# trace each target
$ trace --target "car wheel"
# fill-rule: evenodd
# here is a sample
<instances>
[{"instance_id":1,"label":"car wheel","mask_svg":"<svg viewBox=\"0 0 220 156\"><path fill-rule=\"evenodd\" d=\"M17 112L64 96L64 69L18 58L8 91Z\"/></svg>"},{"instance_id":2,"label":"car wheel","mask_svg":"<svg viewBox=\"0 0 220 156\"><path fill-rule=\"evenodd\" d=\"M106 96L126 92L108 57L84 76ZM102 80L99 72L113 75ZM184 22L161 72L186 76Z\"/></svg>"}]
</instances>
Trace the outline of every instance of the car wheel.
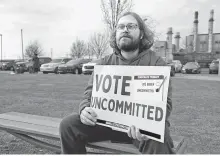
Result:
<instances>
[{"instance_id":1,"label":"car wheel","mask_svg":"<svg viewBox=\"0 0 220 156\"><path fill-rule=\"evenodd\" d=\"M48 74L48 72L43 71L43 74Z\"/></svg>"}]
</instances>

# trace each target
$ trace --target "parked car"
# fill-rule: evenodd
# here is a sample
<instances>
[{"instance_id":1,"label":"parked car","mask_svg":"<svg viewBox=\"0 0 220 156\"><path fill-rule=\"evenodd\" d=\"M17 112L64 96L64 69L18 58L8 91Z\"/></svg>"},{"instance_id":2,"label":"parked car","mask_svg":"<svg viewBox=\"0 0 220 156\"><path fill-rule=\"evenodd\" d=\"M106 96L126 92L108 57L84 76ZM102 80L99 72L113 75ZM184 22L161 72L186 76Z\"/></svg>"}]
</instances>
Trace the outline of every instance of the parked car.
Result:
<instances>
[{"instance_id":1,"label":"parked car","mask_svg":"<svg viewBox=\"0 0 220 156\"><path fill-rule=\"evenodd\" d=\"M58 66L58 73L66 73L81 74L82 72L82 68L83 64L87 63L92 60L90 59L78 59L76 60L71 60L65 64L62 64Z\"/></svg>"},{"instance_id":2,"label":"parked car","mask_svg":"<svg viewBox=\"0 0 220 156\"><path fill-rule=\"evenodd\" d=\"M220 60L213 60L210 65L209 68L209 74L216 73L218 74L219 70L219 64Z\"/></svg>"},{"instance_id":3,"label":"parked car","mask_svg":"<svg viewBox=\"0 0 220 156\"><path fill-rule=\"evenodd\" d=\"M173 63L175 68L175 72L181 72L182 66L183 66L182 63L178 60L173 60L172 63Z\"/></svg>"},{"instance_id":4,"label":"parked car","mask_svg":"<svg viewBox=\"0 0 220 156\"><path fill-rule=\"evenodd\" d=\"M58 71L58 66L62 64L64 64L71 60L71 58L58 58L56 59L52 59L52 61L48 63L44 64L43 63L40 67L40 71L41 71L45 74L52 73L56 73L57 75Z\"/></svg>"},{"instance_id":5,"label":"parked car","mask_svg":"<svg viewBox=\"0 0 220 156\"><path fill-rule=\"evenodd\" d=\"M200 65L196 62L187 62L182 68L181 72L184 74L185 73L195 73L196 74L201 73L201 69Z\"/></svg>"},{"instance_id":6,"label":"parked car","mask_svg":"<svg viewBox=\"0 0 220 156\"><path fill-rule=\"evenodd\" d=\"M41 65L47 63L51 62L53 60L49 57L38 57L39 59L39 69ZM33 72L33 64L32 57L31 60L30 58L26 64L27 67L29 72L31 72L29 73Z\"/></svg>"},{"instance_id":7,"label":"parked car","mask_svg":"<svg viewBox=\"0 0 220 156\"><path fill-rule=\"evenodd\" d=\"M2 65L2 70L12 70L13 71L14 70L13 66L15 63L15 61L12 61L8 62L3 62Z\"/></svg>"},{"instance_id":8,"label":"parked car","mask_svg":"<svg viewBox=\"0 0 220 156\"><path fill-rule=\"evenodd\" d=\"M15 74L16 73L23 73L29 70L26 69L28 69L26 65L26 62L17 62L17 64L16 62L14 66L13 66Z\"/></svg>"},{"instance_id":9,"label":"parked car","mask_svg":"<svg viewBox=\"0 0 220 156\"><path fill-rule=\"evenodd\" d=\"M82 70L82 71L84 75L88 74L92 74L92 73L94 70L94 66L100 62L100 59L96 60L94 60L83 65Z\"/></svg>"},{"instance_id":10,"label":"parked car","mask_svg":"<svg viewBox=\"0 0 220 156\"><path fill-rule=\"evenodd\" d=\"M173 63L169 63L166 65L171 66L170 75L171 76L173 76L171 77L175 76L175 67Z\"/></svg>"},{"instance_id":11,"label":"parked car","mask_svg":"<svg viewBox=\"0 0 220 156\"><path fill-rule=\"evenodd\" d=\"M2 70L3 62L0 62L0 70Z\"/></svg>"},{"instance_id":12,"label":"parked car","mask_svg":"<svg viewBox=\"0 0 220 156\"><path fill-rule=\"evenodd\" d=\"M12 60L7 62L3 62L2 66L2 70L7 70L14 71L15 70L14 67L16 64L16 63L21 62L24 62L26 60L23 61L23 58L22 60L18 59L20 60Z\"/></svg>"}]
</instances>

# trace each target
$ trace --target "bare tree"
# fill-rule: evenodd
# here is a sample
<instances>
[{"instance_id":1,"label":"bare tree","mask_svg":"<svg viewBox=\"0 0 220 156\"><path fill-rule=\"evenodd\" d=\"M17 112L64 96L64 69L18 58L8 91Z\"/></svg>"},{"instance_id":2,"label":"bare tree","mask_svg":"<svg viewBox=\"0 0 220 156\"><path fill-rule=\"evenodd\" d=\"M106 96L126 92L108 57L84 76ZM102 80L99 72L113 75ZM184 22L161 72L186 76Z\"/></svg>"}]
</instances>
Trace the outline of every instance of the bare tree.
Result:
<instances>
[{"instance_id":1,"label":"bare tree","mask_svg":"<svg viewBox=\"0 0 220 156\"><path fill-rule=\"evenodd\" d=\"M30 58L34 56L34 54L37 54L39 56L43 55L43 50L40 44L36 39L35 41L28 43L30 44L26 47L25 52L25 56Z\"/></svg>"},{"instance_id":2,"label":"bare tree","mask_svg":"<svg viewBox=\"0 0 220 156\"><path fill-rule=\"evenodd\" d=\"M101 0L101 7L103 14L104 21L107 26L110 30L114 30L116 26L117 22L118 19L121 14L128 11L131 11L133 4L132 5L132 0Z\"/></svg>"},{"instance_id":3,"label":"bare tree","mask_svg":"<svg viewBox=\"0 0 220 156\"><path fill-rule=\"evenodd\" d=\"M106 52L109 46L109 38L107 34L108 33L95 33L91 36L89 44L89 48L93 54L95 54L97 58L101 58Z\"/></svg>"},{"instance_id":4,"label":"bare tree","mask_svg":"<svg viewBox=\"0 0 220 156\"><path fill-rule=\"evenodd\" d=\"M72 45L70 51L71 51L70 55L74 58L80 58L84 56L85 55L86 55L87 48L86 43L82 40L76 39L76 41L72 43Z\"/></svg>"},{"instance_id":5,"label":"bare tree","mask_svg":"<svg viewBox=\"0 0 220 156\"><path fill-rule=\"evenodd\" d=\"M92 50L91 46L90 48L90 43L87 44L86 57L87 55L90 60L93 56L94 54L94 52Z\"/></svg>"},{"instance_id":6,"label":"bare tree","mask_svg":"<svg viewBox=\"0 0 220 156\"><path fill-rule=\"evenodd\" d=\"M147 27L152 34L153 34L154 38L155 41L159 40L159 39L163 33L161 32L157 32L156 29L157 25L159 25L159 22L154 19L150 16L145 16L147 15L143 16L142 17L143 21L144 21L147 26Z\"/></svg>"}]
</instances>

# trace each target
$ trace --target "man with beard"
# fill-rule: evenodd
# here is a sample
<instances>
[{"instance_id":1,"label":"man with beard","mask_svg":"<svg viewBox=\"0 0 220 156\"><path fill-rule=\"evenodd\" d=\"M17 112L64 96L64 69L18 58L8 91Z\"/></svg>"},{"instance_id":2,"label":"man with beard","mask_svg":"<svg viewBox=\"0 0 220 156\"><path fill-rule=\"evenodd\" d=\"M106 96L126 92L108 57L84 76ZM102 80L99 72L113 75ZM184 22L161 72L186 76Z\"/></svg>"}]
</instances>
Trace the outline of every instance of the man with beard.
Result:
<instances>
[{"instance_id":1,"label":"man with beard","mask_svg":"<svg viewBox=\"0 0 220 156\"><path fill-rule=\"evenodd\" d=\"M119 142L129 142L134 144L138 148L141 153L148 154L172 154L173 142L170 136L169 129L170 124L169 123L168 118L170 115L172 109L171 92L171 82L168 91L167 105L167 109L165 127L165 133L164 144L150 139L140 133L138 128L132 125L126 133L115 131L110 128L102 126L96 124L97 119L96 116L97 116L90 106L93 84L93 76L92 76L85 91L83 100L80 104L79 110L79 114L72 114L64 118L60 124L60 128L61 148L63 154L79 154L86 153L85 146L87 142L100 141L107 140L111 140ZM153 34L149 30L143 21L140 16L135 13L131 12L127 12L120 17L117 23L116 30L112 33L110 45L114 49L114 53L107 56L101 59L100 64L103 65L117 65L140 66L165 66L166 64L161 57L155 56L154 52L149 49L153 44Z\"/></svg>"}]
</instances>

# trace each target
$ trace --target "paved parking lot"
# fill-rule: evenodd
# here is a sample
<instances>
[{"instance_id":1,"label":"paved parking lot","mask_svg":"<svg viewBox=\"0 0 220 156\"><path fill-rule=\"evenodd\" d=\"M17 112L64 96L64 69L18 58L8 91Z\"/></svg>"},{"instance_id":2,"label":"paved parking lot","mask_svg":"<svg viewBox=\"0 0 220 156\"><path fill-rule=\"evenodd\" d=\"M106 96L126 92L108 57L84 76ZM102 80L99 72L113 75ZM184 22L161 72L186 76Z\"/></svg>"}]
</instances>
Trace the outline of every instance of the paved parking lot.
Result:
<instances>
[{"instance_id":1,"label":"paved parking lot","mask_svg":"<svg viewBox=\"0 0 220 156\"><path fill-rule=\"evenodd\" d=\"M197 75L193 74L176 74L174 78L190 79L205 80L216 81L220 81L220 76L218 76L217 74L213 75L215 74L210 75L212 74L195 74Z\"/></svg>"},{"instance_id":2,"label":"paved parking lot","mask_svg":"<svg viewBox=\"0 0 220 156\"><path fill-rule=\"evenodd\" d=\"M220 81L220 76L217 74L209 74L209 69L207 68L202 68L201 73L202 74L188 74L176 73L174 78L178 78L189 79L206 80L215 81Z\"/></svg>"},{"instance_id":3,"label":"paved parking lot","mask_svg":"<svg viewBox=\"0 0 220 156\"><path fill-rule=\"evenodd\" d=\"M219 74L209 74L209 73L207 68L203 68L205 69L202 69L201 74L188 74L176 73L174 77L172 78L188 79L206 80L213 81L220 81L220 76L217 75ZM10 71L0 71L0 74L12 74L12 72ZM27 72L23 73L26 74L30 74ZM44 74L41 72L37 73L40 74ZM53 74L55 75L57 74L51 73L49 74Z\"/></svg>"}]
</instances>

